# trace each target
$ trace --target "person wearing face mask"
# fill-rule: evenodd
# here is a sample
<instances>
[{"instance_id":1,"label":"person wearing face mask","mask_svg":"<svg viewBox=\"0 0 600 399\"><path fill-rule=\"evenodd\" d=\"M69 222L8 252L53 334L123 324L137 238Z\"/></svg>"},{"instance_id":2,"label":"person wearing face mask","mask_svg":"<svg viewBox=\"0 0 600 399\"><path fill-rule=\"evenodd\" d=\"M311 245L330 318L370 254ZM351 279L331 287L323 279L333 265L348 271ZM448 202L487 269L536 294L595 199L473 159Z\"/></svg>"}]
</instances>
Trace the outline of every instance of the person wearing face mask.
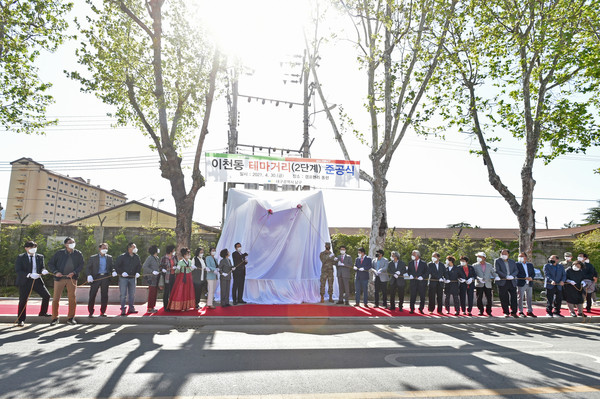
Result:
<instances>
[{"instance_id":1,"label":"person wearing face mask","mask_svg":"<svg viewBox=\"0 0 600 399\"><path fill-rule=\"evenodd\" d=\"M407 272L411 281L410 284L410 313L414 314L417 295L417 293L420 299L419 312L423 314L425 305L425 294L427 286L428 272L428 267L426 262L420 259L420 252L417 250L413 250L411 256L411 260L408 265Z\"/></svg>"},{"instance_id":2,"label":"person wearing face mask","mask_svg":"<svg viewBox=\"0 0 600 399\"><path fill-rule=\"evenodd\" d=\"M326 241L325 246L325 250L320 253L319 257L322 264L321 270L320 281L320 302L324 303L324 298L326 285L328 289L328 302L334 302L333 297L334 266L338 258L334 254L331 250L331 243Z\"/></svg>"},{"instance_id":3,"label":"person wearing face mask","mask_svg":"<svg viewBox=\"0 0 600 399\"><path fill-rule=\"evenodd\" d=\"M175 281L175 268L177 261L176 256L175 245L167 245L166 249L166 253L161 259L161 272L164 277L163 305L164 312L169 312L168 303L171 291Z\"/></svg>"},{"instance_id":4,"label":"person wearing face mask","mask_svg":"<svg viewBox=\"0 0 600 399\"><path fill-rule=\"evenodd\" d=\"M484 315L484 310L483 297L486 296L486 307L485 309L488 316L492 317L492 306L493 302L492 285L492 280L498 277L491 264L486 261L486 254L480 251L476 255L478 262L472 265L476 275L475 285L477 300L477 306L479 310L479 316Z\"/></svg>"},{"instance_id":5,"label":"person wearing face mask","mask_svg":"<svg viewBox=\"0 0 600 399\"><path fill-rule=\"evenodd\" d=\"M212 246L210 249L210 255L206 259L206 269L207 288L208 292L207 297L207 307L211 309L215 309L214 303L214 299L219 271L218 272L217 263L215 257L216 253L216 249Z\"/></svg>"},{"instance_id":6,"label":"person wearing face mask","mask_svg":"<svg viewBox=\"0 0 600 399\"><path fill-rule=\"evenodd\" d=\"M372 269L375 288L375 307L378 308L379 306L379 299L381 293L382 299L383 307L387 309L387 285L389 280L389 276L387 270L389 261L384 257L384 251L380 249L381 250L377 250L376 255L377 260L374 265Z\"/></svg>"},{"instance_id":7,"label":"person wearing face mask","mask_svg":"<svg viewBox=\"0 0 600 399\"><path fill-rule=\"evenodd\" d=\"M127 246L127 251L119 256L116 261L115 271L119 277L119 284L121 311L121 316L138 313L134 306L134 302L136 281L140 276L141 266L141 260L137 254L138 250L136 244L130 241ZM126 303L128 303L128 309L126 312Z\"/></svg>"},{"instance_id":8,"label":"person wearing face mask","mask_svg":"<svg viewBox=\"0 0 600 399\"><path fill-rule=\"evenodd\" d=\"M185 247L180 250L181 258L175 268L176 278L170 295L168 307L169 311L186 311L196 308L196 299L192 273L195 267L191 259L191 251Z\"/></svg>"},{"instance_id":9,"label":"person wearing face mask","mask_svg":"<svg viewBox=\"0 0 600 399\"><path fill-rule=\"evenodd\" d=\"M391 259L388 265L388 274L391 276L390 281L390 310L396 310L396 305L395 296L397 291L399 296L398 305L398 309L401 313L403 311L403 307L405 291L405 273L408 277L406 265L403 261L399 259L399 255L397 251L392 251L391 255Z\"/></svg>"},{"instance_id":10,"label":"person wearing face mask","mask_svg":"<svg viewBox=\"0 0 600 399\"><path fill-rule=\"evenodd\" d=\"M473 267L468 264L468 257L462 256L460 259L460 266L458 267L459 277L459 292L460 306L463 313L469 316L472 316L472 312L474 297L474 281L477 276Z\"/></svg>"},{"instance_id":11,"label":"person wearing face mask","mask_svg":"<svg viewBox=\"0 0 600 399\"><path fill-rule=\"evenodd\" d=\"M459 276L459 267L454 266L455 258L451 256L447 256L446 261L447 267L444 275L445 291L446 296L445 300L445 304L446 312L450 314L450 298L451 296L453 301L456 317L460 314L459 288L459 284L458 280Z\"/></svg>"},{"instance_id":12,"label":"person wearing face mask","mask_svg":"<svg viewBox=\"0 0 600 399\"><path fill-rule=\"evenodd\" d=\"M232 299L234 305L241 304L247 304L243 299L246 271L248 253L243 253L241 243L238 242L234 245L235 251L232 255L233 266L232 271L233 282L232 287Z\"/></svg>"},{"instance_id":13,"label":"person wearing face mask","mask_svg":"<svg viewBox=\"0 0 600 399\"><path fill-rule=\"evenodd\" d=\"M546 309L547 315L551 317L555 316L563 317L560 313L564 282L566 279L566 274L564 268L558 264L558 258L555 254L549 258L549 262L543 267L543 271L545 278L545 284L547 301L547 305Z\"/></svg>"},{"instance_id":14,"label":"person wearing face mask","mask_svg":"<svg viewBox=\"0 0 600 399\"><path fill-rule=\"evenodd\" d=\"M499 277L496 281L499 293L498 294L505 317L513 317L518 318L517 309L517 297L516 290L518 269L515 261L509 258L509 253L508 249L502 249L500 257L495 260L495 268L496 272Z\"/></svg>"},{"instance_id":15,"label":"person wearing face mask","mask_svg":"<svg viewBox=\"0 0 600 399\"><path fill-rule=\"evenodd\" d=\"M362 292L364 306L368 308L368 291L369 275L369 271L372 267L372 259L366 255L365 250L362 246L358 250L358 256L355 261L354 270L356 271L355 278L355 305L356 307L360 306L360 298Z\"/></svg>"},{"instance_id":16,"label":"person wearing face mask","mask_svg":"<svg viewBox=\"0 0 600 399\"><path fill-rule=\"evenodd\" d=\"M428 307L429 313L433 313L437 302L437 313L442 315L443 303L444 275L446 270L445 265L440 262L440 254L435 251L432 255L432 262L428 264L428 273L430 277L429 284L429 296Z\"/></svg>"},{"instance_id":17,"label":"person wearing face mask","mask_svg":"<svg viewBox=\"0 0 600 399\"><path fill-rule=\"evenodd\" d=\"M26 307L29 296L33 289L42 298L42 302L39 316L49 317L50 316L47 312L49 304L50 295L41 276L48 273L44 266L44 258L42 254L37 254L37 244L33 241L27 241L24 246L25 252L17 257L15 264L15 270L17 275L16 284L19 288L18 321L18 326L22 328L26 319Z\"/></svg>"},{"instance_id":18,"label":"person wearing face mask","mask_svg":"<svg viewBox=\"0 0 600 399\"><path fill-rule=\"evenodd\" d=\"M347 250L345 246L340 246L340 255L336 258L338 258L336 269L338 279L339 295L339 299L337 304L342 304L349 305L349 295L350 297L349 285L351 274L350 270L351 270L353 264L353 260L351 256L346 253Z\"/></svg>"},{"instance_id":19,"label":"person wearing face mask","mask_svg":"<svg viewBox=\"0 0 600 399\"><path fill-rule=\"evenodd\" d=\"M200 309L200 302L203 296L207 291L207 269L206 264L204 258L204 252L203 248L197 248L195 252L195 256L193 260L193 268L192 275L195 293L196 309Z\"/></svg>"},{"instance_id":20,"label":"person wearing face mask","mask_svg":"<svg viewBox=\"0 0 600 399\"><path fill-rule=\"evenodd\" d=\"M572 261L572 253L570 252L565 252L564 255L564 261L561 261L560 264L566 269L570 268L573 262Z\"/></svg>"},{"instance_id":21,"label":"person wearing face mask","mask_svg":"<svg viewBox=\"0 0 600 399\"><path fill-rule=\"evenodd\" d=\"M108 295L110 280L110 273L113 269L113 260L112 256L108 254L108 243L101 243L97 254L95 254L90 257L86 266L87 274L87 281L90 285L88 305L89 318L94 317L95 306L95 302L98 290L100 289L100 295L101 299L100 312L100 317L106 317L106 311L108 303Z\"/></svg>"},{"instance_id":22,"label":"person wearing face mask","mask_svg":"<svg viewBox=\"0 0 600 399\"><path fill-rule=\"evenodd\" d=\"M143 277L142 279L144 284L148 286L148 292L147 313L156 313L157 309L155 308L156 304L158 290L158 286L160 278L160 261L159 257L160 249L155 245L153 245L148 248L149 255L142 266Z\"/></svg>"},{"instance_id":23,"label":"person wearing face mask","mask_svg":"<svg viewBox=\"0 0 600 399\"><path fill-rule=\"evenodd\" d=\"M67 237L64 241L65 248L57 251L48 264L48 268L54 275L54 289L52 305L52 320L50 324L54 325L58 323L59 307L60 298L66 286L67 289L68 301L68 316L67 323L73 325L78 324L74 319L76 308L76 294L75 294L78 275L82 271L84 264L84 258L80 251L75 249L75 240L71 237Z\"/></svg>"},{"instance_id":24,"label":"person wearing face mask","mask_svg":"<svg viewBox=\"0 0 600 399\"><path fill-rule=\"evenodd\" d=\"M221 260L218 267L219 272L220 284L220 303L221 307L227 307L231 306L229 303L230 292L231 286L231 274L233 266L229 258L230 254L226 248L220 251Z\"/></svg>"},{"instance_id":25,"label":"person wearing face mask","mask_svg":"<svg viewBox=\"0 0 600 399\"><path fill-rule=\"evenodd\" d=\"M593 302L593 298L595 294L596 284L597 284L598 276L596 269L594 267L589 261L587 254L582 253L578 255L578 261L582 263L583 277L586 284L585 290L586 296L586 308L587 312L591 312L591 307Z\"/></svg>"},{"instance_id":26,"label":"person wearing face mask","mask_svg":"<svg viewBox=\"0 0 600 399\"><path fill-rule=\"evenodd\" d=\"M519 255L517 265L518 270L517 279L517 296L519 315L524 317L529 316L535 318L532 307L533 285L533 277L535 274L533 264L527 261L527 257L526 253L522 252ZM527 299L527 314L524 313L523 308L523 303L524 295Z\"/></svg>"},{"instance_id":27,"label":"person wearing face mask","mask_svg":"<svg viewBox=\"0 0 600 399\"><path fill-rule=\"evenodd\" d=\"M572 317L578 317L574 309L577 308L579 317L587 317L583 312L583 307L586 283L584 281L584 276L583 263L579 261L575 261L566 271L566 278L564 288L564 297L567 303L570 313Z\"/></svg>"}]
</instances>

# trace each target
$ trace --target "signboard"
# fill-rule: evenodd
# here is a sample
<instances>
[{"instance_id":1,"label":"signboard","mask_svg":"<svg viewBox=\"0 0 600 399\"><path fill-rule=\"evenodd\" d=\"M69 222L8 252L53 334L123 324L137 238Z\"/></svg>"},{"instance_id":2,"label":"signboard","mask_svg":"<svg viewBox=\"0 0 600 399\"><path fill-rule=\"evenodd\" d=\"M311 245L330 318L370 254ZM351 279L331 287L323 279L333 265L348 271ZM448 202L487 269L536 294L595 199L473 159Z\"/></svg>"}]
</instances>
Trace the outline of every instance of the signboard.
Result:
<instances>
[{"instance_id":1,"label":"signboard","mask_svg":"<svg viewBox=\"0 0 600 399\"><path fill-rule=\"evenodd\" d=\"M290 185L307 185L321 188L334 187L359 188L359 181L360 161L354 161L300 158L256 156L236 154L206 153L205 158L206 171L205 176L207 182L227 182Z\"/></svg>"}]
</instances>

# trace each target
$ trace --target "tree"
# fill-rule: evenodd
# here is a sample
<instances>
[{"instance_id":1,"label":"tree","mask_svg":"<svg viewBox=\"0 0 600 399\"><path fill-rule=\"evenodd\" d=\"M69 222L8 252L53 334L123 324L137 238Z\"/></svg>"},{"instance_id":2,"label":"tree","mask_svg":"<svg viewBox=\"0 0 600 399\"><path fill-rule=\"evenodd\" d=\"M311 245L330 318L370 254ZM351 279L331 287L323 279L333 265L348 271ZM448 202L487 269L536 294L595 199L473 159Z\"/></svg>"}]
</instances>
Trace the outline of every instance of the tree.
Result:
<instances>
[{"instance_id":1,"label":"tree","mask_svg":"<svg viewBox=\"0 0 600 399\"><path fill-rule=\"evenodd\" d=\"M480 228L480 226L473 226L470 224L466 222L461 222L453 224L449 224L445 227L450 228L460 228L465 229Z\"/></svg>"},{"instance_id":2,"label":"tree","mask_svg":"<svg viewBox=\"0 0 600 399\"><path fill-rule=\"evenodd\" d=\"M585 152L588 147L600 144L600 134L595 114L598 104L598 82L599 40L595 34L598 24L598 1L532 0L524 2L501 0L484 1L472 0L457 7L457 17L452 21L450 37L445 47L448 62L439 71L439 83L432 104L448 122L450 126L474 136L479 146L477 154L482 155L490 183L506 201L519 222L519 248L531 257L535 235L535 212L533 207L534 189L533 166L536 158L542 158L547 163L564 153ZM525 152L521 173L521 200L505 185L496 169L491 153L497 149L493 147L504 131L519 139L524 140Z\"/></svg>"},{"instance_id":3,"label":"tree","mask_svg":"<svg viewBox=\"0 0 600 399\"><path fill-rule=\"evenodd\" d=\"M584 220L585 224L600 224L600 201L598 201L598 206L590 208L586 214L585 212L586 218Z\"/></svg>"},{"instance_id":4,"label":"tree","mask_svg":"<svg viewBox=\"0 0 600 399\"><path fill-rule=\"evenodd\" d=\"M356 33L355 45L359 52L358 59L360 66L365 72L367 95L365 105L370 123L368 135L355 128L353 133L368 147L372 170L371 175L361 169L360 178L368 183L372 190L372 218L369 244L371 256L377 248L383 248L388 227L387 220L387 174L395 153L409 128L416 128L430 116L419 112L419 106L442 55L444 42L456 0L423 0L406 2L388 1L353 0L339 2L343 10L347 14ZM306 42L309 64L317 92L345 159L350 159L344 140L341 124L332 114L317 72L316 61L320 56L318 51L322 41L318 39L316 23L314 37ZM342 120L353 126L352 118L342 114ZM432 34L434 26L438 28L439 37Z\"/></svg>"},{"instance_id":5,"label":"tree","mask_svg":"<svg viewBox=\"0 0 600 399\"><path fill-rule=\"evenodd\" d=\"M208 131L208 126L215 90L216 80L221 61L218 51L206 42L200 29L189 22L191 18L183 0L170 1L167 8L164 0L128 1L106 0L98 7L93 0L87 0L96 18L88 18L89 27L84 28L78 20L78 26L86 39L77 51L80 64L86 66L91 77L72 71L69 76L81 82L84 91L94 93L104 102L116 107L116 116L119 124L135 123L151 141L151 147L158 153L162 177L170 182L172 195L176 205L176 236L178 247L189 246L191 233L194 204L198 190L206 184L200 170L200 160L203 144ZM191 132L198 127L200 131L196 141L190 188L186 189L185 178L182 168L181 149L195 140Z\"/></svg>"},{"instance_id":6,"label":"tree","mask_svg":"<svg viewBox=\"0 0 600 399\"><path fill-rule=\"evenodd\" d=\"M54 100L48 91L52 84L42 82L38 75L38 68L34 65L42 50L53 51L65 40L64 32L68 25L64 18L71 8L73 3L58 0L10 0L0 2L0 124L7 130L23 133L32 133L43 127L56 122L47 120L45 116L46 107Z\"/></svg>"}]
</instances>

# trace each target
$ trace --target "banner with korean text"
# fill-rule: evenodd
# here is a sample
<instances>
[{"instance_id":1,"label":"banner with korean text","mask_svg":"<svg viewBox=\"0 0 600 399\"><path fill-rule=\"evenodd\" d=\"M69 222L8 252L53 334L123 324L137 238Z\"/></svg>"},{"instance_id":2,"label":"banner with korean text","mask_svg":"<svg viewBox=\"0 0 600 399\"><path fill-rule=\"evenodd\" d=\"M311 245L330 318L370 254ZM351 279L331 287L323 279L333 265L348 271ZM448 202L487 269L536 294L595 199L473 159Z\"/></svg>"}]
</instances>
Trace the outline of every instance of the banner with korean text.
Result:
<instances>
[{"instance_id":1,"label":"banner with korean text","mask_svg":"<svg viewBox=\"0 0 600 399\"><path fill-rule=\"evenodd\" d=\"M358 188L359 184L360 161L280 157L273 157L217 153L205 153L205 160L206 170L205 177L207 182L227 182L287 185L306 185L321 188L335 187Z\"/></svg>"}]
</instances>

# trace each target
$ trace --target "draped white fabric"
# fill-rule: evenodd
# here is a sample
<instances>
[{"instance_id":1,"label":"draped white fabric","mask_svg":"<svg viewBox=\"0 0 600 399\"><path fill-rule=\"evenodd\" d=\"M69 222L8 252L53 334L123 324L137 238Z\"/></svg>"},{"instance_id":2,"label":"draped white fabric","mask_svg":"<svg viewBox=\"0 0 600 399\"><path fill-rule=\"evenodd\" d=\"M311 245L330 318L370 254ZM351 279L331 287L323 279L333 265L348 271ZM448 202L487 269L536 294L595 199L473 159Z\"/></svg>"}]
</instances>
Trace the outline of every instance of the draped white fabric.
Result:
<instances>
[{"instance_id":1,"label":"draped white fabric","mask_svg":"<svg viewBox=\"0 0 600 399\"><path fill-rule=\"evenodd\" d=\"M324 248L324 243L330 239L323 200L322 192L258 192L230 189L228 195L227 213L222 233L217 248L217 256L224 247L233 253L235 242L241 242L243 252L249 253L244 294L244 300L250 303L265 304L285 304L312 303L320 301L319 291L321 267L319 254ZM337 298L337 280L334 284L334 297Z\"/></svg>"}]
</instances>

